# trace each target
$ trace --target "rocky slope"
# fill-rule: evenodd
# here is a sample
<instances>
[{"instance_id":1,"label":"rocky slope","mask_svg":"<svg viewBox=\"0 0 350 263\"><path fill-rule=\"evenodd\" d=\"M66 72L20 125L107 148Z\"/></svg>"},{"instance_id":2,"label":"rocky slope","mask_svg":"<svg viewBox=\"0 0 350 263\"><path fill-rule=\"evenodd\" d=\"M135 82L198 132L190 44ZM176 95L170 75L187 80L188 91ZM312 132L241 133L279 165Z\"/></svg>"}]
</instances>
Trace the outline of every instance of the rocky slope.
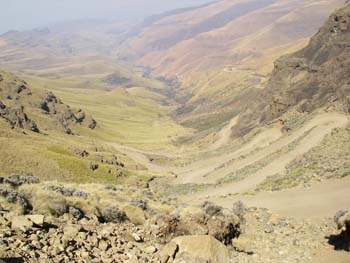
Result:
<instances>
[{"instance_id":1,"label":"rocky slope","mask_svg":"<svg viewBox=\"0 0 350 263\"><path fill-rule=\"evenodd\" d=\"M299 220L281 217L264 209L246 207L240 202L234 203L231 209L225 209L208 202L198 207L193 207L165 197L154 192L146 186L136 188L128 186L96 185L62 186L52 183L42 183L34 177L10 177L1 183L0 192L0 258L6 261L14 258L19 262L126 262L130 263L157 262L211 262L215 263L244 262L308 262L317 251L347 248L346 235L340 234L335 223L329 218L316 223L310 220ZM335 219L340 228L347 227L347 211L342 211L337 214ZM50 189L61 189L59 193Z\"/></svg>"},{"instance_id":2,"label":"rocky slope","mask_svg":"<svg viewBox=\"0 0 350 263\"><path fill-rule=\"evenodd\" d=\"M283 57L276 62L274 70L266 88L257 94L258 98L253 101L242 115L235 130L236 134L243 134L255 127L279 119L287 128L289 120L282 116L289 111L304 112L309 113L321 108L340 110L348 114L350 109L350 100L349 96L350 86L349 80L350 48L349 44L350 38L350 8L348 4L346 7L339 10L332 14L328 20L305 48L293 54Z\"/></svg>"},{"instance_id":3,"label":"rocky slope","mask_svg":"<svg viewBox=\"0 0 350 263\"><path fill-rule=\"evenodd\" d=\"M76 110L65 104L51 92L46 92L38 89L32 88L24 81L11 74L4 72L0 72L0 116L3 122L4 120L12 129L17 128L29 130L35 132L44 132L51 129L56 129L61 130L68 134L72 134L75 126L85 126L91 129L95 129L97 125L97 122L80 109Z\"/></svg>"}]
</instances>

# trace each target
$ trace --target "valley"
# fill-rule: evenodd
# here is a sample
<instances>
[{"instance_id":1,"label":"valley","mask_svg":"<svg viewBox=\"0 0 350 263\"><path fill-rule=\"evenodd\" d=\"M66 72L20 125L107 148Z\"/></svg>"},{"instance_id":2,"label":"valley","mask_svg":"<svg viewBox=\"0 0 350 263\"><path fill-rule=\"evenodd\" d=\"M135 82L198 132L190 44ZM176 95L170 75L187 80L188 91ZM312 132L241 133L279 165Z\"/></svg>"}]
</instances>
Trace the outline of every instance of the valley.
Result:
<instances>
[{"instance_id":1,"label":"valley","mask_svg":"<svg viewBox=\"0 0 350 263\"><path fill-rule=\"evenodd\" d=\"M349 3L339 0L320 1L282 0L220 0L194 7L176 10L153 16L136 25L107 21L91 22L69 22L47 28L24 31L10 31L0 36L0 262L20 258L21 262L122 262L134 263L153 262L210 262L217 263L242 262L291 263L350 262L348 235L350 227L350 81L350 12ZM200 246L209 246L208 255Z\"/></svg>"}]
</instances>

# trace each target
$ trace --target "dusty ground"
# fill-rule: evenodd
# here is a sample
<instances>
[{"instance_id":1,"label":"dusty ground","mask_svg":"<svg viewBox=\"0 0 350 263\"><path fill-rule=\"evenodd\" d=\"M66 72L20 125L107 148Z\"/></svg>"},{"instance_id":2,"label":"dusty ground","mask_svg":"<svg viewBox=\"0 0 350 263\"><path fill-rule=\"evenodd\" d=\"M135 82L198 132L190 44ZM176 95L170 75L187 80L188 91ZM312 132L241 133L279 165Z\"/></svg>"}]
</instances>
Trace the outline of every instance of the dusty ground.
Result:
<instances>
[{"instance_id":1,"label":"dusty ground","mask_svg":"<svg viewBox=\"0 0 350 263\"><path fill-rule=\"evenodd\" d=\"M287 165L292 161L301 156L320 143L335 128L346 127L349 123L348 116L335 112L323 112L307 120L302 126L292 130L288 134L283 134L278 126L273 126L262 131L245 143L239 149L229 152L220 153L220 149L227 146L230 141L230 130L235 125L237 118L232 119L221 131L216 134L216 141L208 148L208 152L213 151L218 153L188 164L184 167L177 167L170 163L166 165L160 165L152 162L149 156L154 155L167 158L179 157L179 154L173 154L146 152L122 146L115 145L116 148L147 167L151 171L157 174L176 174L177 178L170 182L178 185L185 184L211 184L201 190L179 196L182 201L194 204L199 204L207 200L212 201L229 209L235 201L241 200L249 206L256 207L264 207L279 215L300 220L310 220L315 223L324 218L330 218L340 209L350 209L348 200L350 200L350 178L346 177L342 179L331 180L315 183L308 187L301 187L275 192L263 192L252 194L254 189L269 176L284 172ZM331 245L326 245L324 251L318 251L313 254L310 263L336 262L341 263L350 262L350 254L343 252L335 251ZM263 164L251 173L247 172L240 180L217 184L218 180L222 179L234 171L239 172L243 169L259 162ZM192 153L186 152L187 157Z\"/></svg>"}]
</instances>

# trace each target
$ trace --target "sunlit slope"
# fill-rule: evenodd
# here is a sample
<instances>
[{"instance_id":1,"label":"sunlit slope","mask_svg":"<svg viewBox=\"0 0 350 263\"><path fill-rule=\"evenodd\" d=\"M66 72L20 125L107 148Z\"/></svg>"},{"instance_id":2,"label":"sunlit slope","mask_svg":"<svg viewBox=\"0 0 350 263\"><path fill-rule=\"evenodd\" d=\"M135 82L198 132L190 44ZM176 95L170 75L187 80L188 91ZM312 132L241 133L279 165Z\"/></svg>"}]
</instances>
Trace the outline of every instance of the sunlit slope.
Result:
<instances>
[{"instance_id":1,"label":"sunlit slope","mask_svg":"<svg viewBox=\"0 0 350 263\"><path fill-rule=\"evenodd\" d=\"M170 104L166 104L167 98L162 95L141 87L135 87L126 89L121 88L110 91L106 91L95 89L91 89L75 88L77 79L75 81L67 80L54 80L25 76L31 85L38 87L44 87L55 92L64 101L75 107L86 109L90 113L91 113L100 125L100 131L92 136L104 141L109 142L131 145L141 148L173 148L172 144L178 137L187 135L191 133L191 129L186 129L175 123L168 115L175 107Z\"/></svg>"},{"instance_id":2,"label":"sunlit slope","mask_svg":"<svg viewBox=\"0 0 350 263\"><path fill-rule=\"evenodd\" d=\"M7 176L11 174L33 174L43 180L53 180L69 182L86 182L117 183L130 182L145 179L151 175L143 166L136 163L120 152L111 147L109 142L101 138L103 131L102 124L96 123L84 106L80 108L68 103L55 94L34 83L29 83L14 75L0 70L0 165L1 169L0 174Z\"/></svg>"},{"instance_id":3,"label":"sunlit slope","mask_svg":"<svg viewBox=\"0 0 350 263\"><path fill-rule=\"evenodd\" d=\"M268 77L273 67L273 61L282 55L293 52L305 46L310 36L315 33L326 17L336 8L344 4L344 0L318 1L314 0L250 1L238 1L218 1L206 6L178 14L166 16L150 25L145 26L138 35L131 37L124 42L124 49L117 51L122 55L128 54L142 66L151 68L153 76L179 79L182 84L177 93L178 97L185 102L183 106L178 112L184 124L195 127L202 121L201 116L209 113L215 113L219 119L223 112L234 112L241 100L239 96L243 90L249 98L249 88L263 88ZM208 122L208 127L214 126Z\"/></svg>"}]
</instances>

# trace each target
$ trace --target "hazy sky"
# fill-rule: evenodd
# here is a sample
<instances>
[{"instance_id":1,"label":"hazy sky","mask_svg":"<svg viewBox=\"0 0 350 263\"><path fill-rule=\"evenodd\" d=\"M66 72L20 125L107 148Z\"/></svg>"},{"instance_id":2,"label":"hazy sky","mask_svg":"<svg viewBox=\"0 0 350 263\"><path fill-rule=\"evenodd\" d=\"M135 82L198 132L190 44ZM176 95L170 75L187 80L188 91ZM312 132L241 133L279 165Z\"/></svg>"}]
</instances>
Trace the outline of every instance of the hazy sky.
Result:
<instances>
[{"instance_id":1,"label":"hazy sky","mask_svg":"<svg viewBox=\"0 0 350 263\"><path fill-rule=\"evenodd\" d=\"M9 30L18 30L29 29L65 21L89 18L126 19L135 19L142 18L157 13L172 9L201 4L211 0L0 0L0 34Z\"/></svg>"}]
</instances>

